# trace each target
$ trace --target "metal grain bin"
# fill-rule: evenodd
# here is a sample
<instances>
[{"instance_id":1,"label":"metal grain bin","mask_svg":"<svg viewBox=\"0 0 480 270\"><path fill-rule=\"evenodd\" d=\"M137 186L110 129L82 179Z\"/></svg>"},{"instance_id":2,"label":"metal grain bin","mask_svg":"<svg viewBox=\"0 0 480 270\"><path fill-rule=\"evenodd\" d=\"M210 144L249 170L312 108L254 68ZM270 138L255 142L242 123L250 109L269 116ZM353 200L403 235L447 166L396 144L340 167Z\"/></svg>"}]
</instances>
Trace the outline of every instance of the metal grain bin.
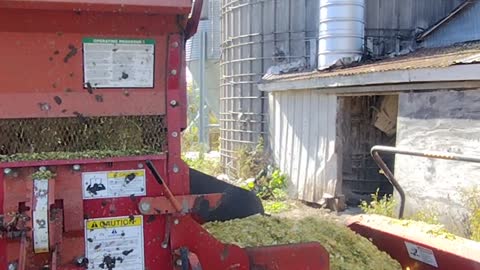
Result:
<instances>
[{"instance_id":1,"label":"metal grain bin","mask_svg":"<svg viewBox=\"0 0 480 270\"><path fill-rule=\"evenodd\" d=\"M257 90L257 84L268 69L274 64L274 54L276 50L284 53L283 59L288 63L303 60L313 68L316 68L316 45L318 38L318 0L222 0L222 41L220 111L222 163L231 173L235 174L235 154L238 149L246 147L254 147L258 142L260 137L267 137L268 102L267 95Z\"/></svg>"},{"instance_id":2,"label":"metal grain bin","mask_svg":"<svg viewBox=\"0 0 480 270\"><path fill-rule=\"evenodd\" d=\"M347 64L351 62L360 59L363 53L365 26L365 0L320 0L320 5L319 44L318 67L321 70L329 67L340 61Z\"/></svg>"}]
</instances>

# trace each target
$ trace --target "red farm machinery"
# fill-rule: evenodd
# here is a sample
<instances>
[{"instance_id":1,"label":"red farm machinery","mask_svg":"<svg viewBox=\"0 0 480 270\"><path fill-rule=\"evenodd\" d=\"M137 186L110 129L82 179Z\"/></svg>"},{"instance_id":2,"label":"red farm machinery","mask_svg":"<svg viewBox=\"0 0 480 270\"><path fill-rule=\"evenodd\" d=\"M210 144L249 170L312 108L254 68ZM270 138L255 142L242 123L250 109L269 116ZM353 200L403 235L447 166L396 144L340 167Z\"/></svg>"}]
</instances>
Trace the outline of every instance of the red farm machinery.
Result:
<instances>
[{"instance_id":1,"label":"red farm machinery","mask_svg":"<svg viewBox=\"0 0 480 270\"><path fill-rule=\"evenodd\" d=\"M255 195L188 168L181 158L181 132L186 126L186 90L185 41L195 33L203 1L197 0L193 9L191 0L1 0L0 5L0 125L2 129L0 140L1 169L0 186L0 270L81 269L328 269L328 253L318 244L303 244L294 246L251 249L246 250L220 243L201 227L202 222L239 218L263 212L263 207Z\"/></svg>"},{"instance_id":2,"label":"red farm machinery","mask_svg":"<svg viewBox=\"0 0 480 270\"><path fill-rule=\"evenodd\" d=\"M0 270L79 270L84 269L133 270L188 269L223 270L329 270L329 255L320 243L313 243L244 249L218 241L200 226L207 221L222 221L264 213L261 201L252 193L188 168L181 158L181 133L186 126L186 89L185 42L196 32L203 0L197 0L192 8L192 0L0 0L0 223ZM433 264L420 263L403 250L408 236L390 232L364 220L356 219L349 224L352 229L372 239L375 244L412 269L450 269L456 265L478 270L478 264L458 253L440 253L443 257ZM411 245L426 246L423 242L410 239Z\"/></svg>"}]
</instances>

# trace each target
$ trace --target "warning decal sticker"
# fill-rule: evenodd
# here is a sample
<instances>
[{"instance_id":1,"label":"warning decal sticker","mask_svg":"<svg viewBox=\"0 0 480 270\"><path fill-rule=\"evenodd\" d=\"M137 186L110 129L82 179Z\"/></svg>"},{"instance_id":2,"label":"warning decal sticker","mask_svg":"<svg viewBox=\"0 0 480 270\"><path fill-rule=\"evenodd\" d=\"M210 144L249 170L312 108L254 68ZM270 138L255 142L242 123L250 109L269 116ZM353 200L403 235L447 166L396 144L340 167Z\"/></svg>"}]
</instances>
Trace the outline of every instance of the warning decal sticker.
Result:
<instances>
[{"instance_id":1,"label":"warning decal sticker","mask_svg":"<svg viewBox=\"0 0 480 270\"><path fill-rule=\"evenodd\" d=\"M93 172L87 172L82 174L83 192L83 199L113 198L135 196L146 196L146 185L145 170L125 170L127 171Z\"/></svg>"},{"instance_id":2,"label":"warning decal sticker","mask_svg":"<svg viewBox=\"0 0 480 270\"><path fill-rule=\"evenodd\" d=\"M123 227L140 226L142 225L142 221L141 217L128 217L130 218L115 219L93 220L89 220L86 224L86 228L89 230L99 229L110 228Z\"/></svg>"},{"instance_id":3,"label":"warning decal sticker","mask_svg":"<svg viewBox=\"0 0 480 270\"><path fill-rule=\"evenodd\" d=\"M421 262L425 263L434 267L438 268L438 265L433 251L429 249L413 244L414 243L405 242L405 243L408 253L411 258Z\"/></svg>"},{"instance_id":4,"label":"warning decal sticker","mask_svg":"<svg viewBox=\"0 0 480 270\"><path fill-rule=\"evenodd\" d=\"M84 83L86 88L153 88L154 84L154 51L155 41L152 39L115 39L93 38L83 38L84 64Z\"/></svg>"},{"instance_id":5,"label":"warning decal sticker","mask_svg":"<svg viewBox=\"0 0 480 270\"><path fill-rule=\"evenodd\" d=\"M144 270L144 249L143 226L143 221L142 216L131 216L125 217L94 219L85 220L85 238L86 256L88 260L88 269L105 269L128 270Z\"/></svg>"}]
</instances>

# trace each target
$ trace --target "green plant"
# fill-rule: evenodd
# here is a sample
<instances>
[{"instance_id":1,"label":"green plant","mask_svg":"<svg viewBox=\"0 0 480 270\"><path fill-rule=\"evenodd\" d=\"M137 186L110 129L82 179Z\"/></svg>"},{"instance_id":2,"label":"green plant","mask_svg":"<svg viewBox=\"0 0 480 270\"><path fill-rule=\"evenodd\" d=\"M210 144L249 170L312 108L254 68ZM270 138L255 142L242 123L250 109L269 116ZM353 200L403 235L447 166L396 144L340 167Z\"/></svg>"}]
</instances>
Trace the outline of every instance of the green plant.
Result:
<instances>
[{"instance_id":1,"label":"green plant","mask_svg":"<svg viewBox=\"0 0 480 270\"><path fill-rule=\"evenodd\" d=\"M275 214L283 212L290 209L290 205L289 205L284 201L263 201L263 204L265 212L271 214Z\"/></svg>"},{"instance_id":2,"label":"green plant","mask_svg":"<svg viewBox=\"0 0 480 270\"><path fill-rule=\"evenodd\" d=\"M468 226L470 231L471 239L480 242L480 186L477 186L464 191L462 195L465 199L466 205L470 213L469 216L469 222Z\"/></svg>"},{"instance_id":3,"label":"green plant","mask_svg":"<svg viewBox=\"0 0 480 270\"><path fill-rule=\"evenodd\" d=\"M280 170L275 169L270 177L264 175L258 182L257 189L257 193L260 198L266 200L271 199L278 200L282 200L286 199L287 195L285 191L287 187L287 179L286 175L282 174Z\"/></svg>"},{"instance_id":4,"label":"green plant","mask_svg":"<svg viewBox=\"0 0 480 270\"><path fill-rule=\"evenodd\" d=\"M260 199L265 200L283 200L287 199L287 195L286 191L287 185L287 178L285 174L282 174L280 170L276 169L269 175L264 175L257 179L253 181L248 181L244 182L239 186L247 190L255 192Z\"/></svg>"},{"instance_id":5,"label":"green plant","mask_svg":"<svg viewBox=\"0 0 480 270\"><path fill-rule=\"evenodd\" d=\"M286 202L288 198L286 190L287 186L287 176L277 169L274 169L272 173L261 176L259 180L249 181L244 182L239 186L247 190L255 192L256 194L262 201L266 212L271 214L278 213L288 210L290 207Z\"/></svg>"},{"instance_id":6,"label":"green plant","mask_svg":"<svg viewBox=\"0 0 480 270\"><path fill-rule=\"evenodd\" d=\"M32 176L31 176L33 180L48 180L52 179L56 177L56 174L48 170L39 170L32 174Z\"/></svg>"},{"instance_id":7,"label":"green plant","mask_svg":"<svg viewBox=\"0 0 480 270\"><path fill-rule=\"evenodd\" d=\"M370 203L366 201L362 201L359 207L367 214L374 214L381 215L389 217L395 217L395 211L396 203L392 195L385 195L382 197L379 196L379 189L377 189L375 194L371 195L372 200Z\"/></svg>"},{"instance_id":8,"label":"green plant","mask_svg":"<svg viewBox=\"0 0 480 270\"><path fill-rule=\"evenodd\" d=\"M416 221L418 221L434 225L439 225L441 224L438 218L438 214L435 210L431 209L427 210L418 211L414 214L408 217L408 219Z\"/></svg>"},{"instance_id":9,"label":"green plant","mask_svg":"<svg viewBox=\"0 0 480 270\"><path fill-rule=\"evenodd\" d=\"M261 173L266 169L269 163L268 158L264 152L264 141L261 137L258 143L254 149L246 147L240 149L236 151L235 155L236 161L236 173L235 177L239 179L258 178Z\"/></svg>"}]
</instances>

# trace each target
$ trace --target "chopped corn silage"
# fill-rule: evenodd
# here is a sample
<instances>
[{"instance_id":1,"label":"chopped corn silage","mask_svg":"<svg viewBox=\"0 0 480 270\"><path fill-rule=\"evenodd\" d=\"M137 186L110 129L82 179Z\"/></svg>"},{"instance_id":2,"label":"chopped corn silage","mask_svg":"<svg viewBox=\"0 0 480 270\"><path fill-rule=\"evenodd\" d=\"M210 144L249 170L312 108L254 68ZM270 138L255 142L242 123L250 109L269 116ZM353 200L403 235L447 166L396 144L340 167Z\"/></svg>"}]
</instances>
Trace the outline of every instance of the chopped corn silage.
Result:
<instances>
[{"instance_id":1,"label":"chopped corn silage","mask_svg":"<svg viewBox=\"0 0 480 270\"><path fill-rule=\"evenodd\" d=\"M342 225L326 220L312 217L299 220L293 220L281 218L260 216L258 215L252 217L224 222L214 222L205 224L204 227L215 237L224 243L235 244L241 247L251 247L266 246L307 242L318 242L324 246L330 254L330 261L331 269L346 270L397 270L402 269L399 263L391 258L388 254L380 251L368 240L356 234L352 231Z\"/></svg>"}]
</instances>

